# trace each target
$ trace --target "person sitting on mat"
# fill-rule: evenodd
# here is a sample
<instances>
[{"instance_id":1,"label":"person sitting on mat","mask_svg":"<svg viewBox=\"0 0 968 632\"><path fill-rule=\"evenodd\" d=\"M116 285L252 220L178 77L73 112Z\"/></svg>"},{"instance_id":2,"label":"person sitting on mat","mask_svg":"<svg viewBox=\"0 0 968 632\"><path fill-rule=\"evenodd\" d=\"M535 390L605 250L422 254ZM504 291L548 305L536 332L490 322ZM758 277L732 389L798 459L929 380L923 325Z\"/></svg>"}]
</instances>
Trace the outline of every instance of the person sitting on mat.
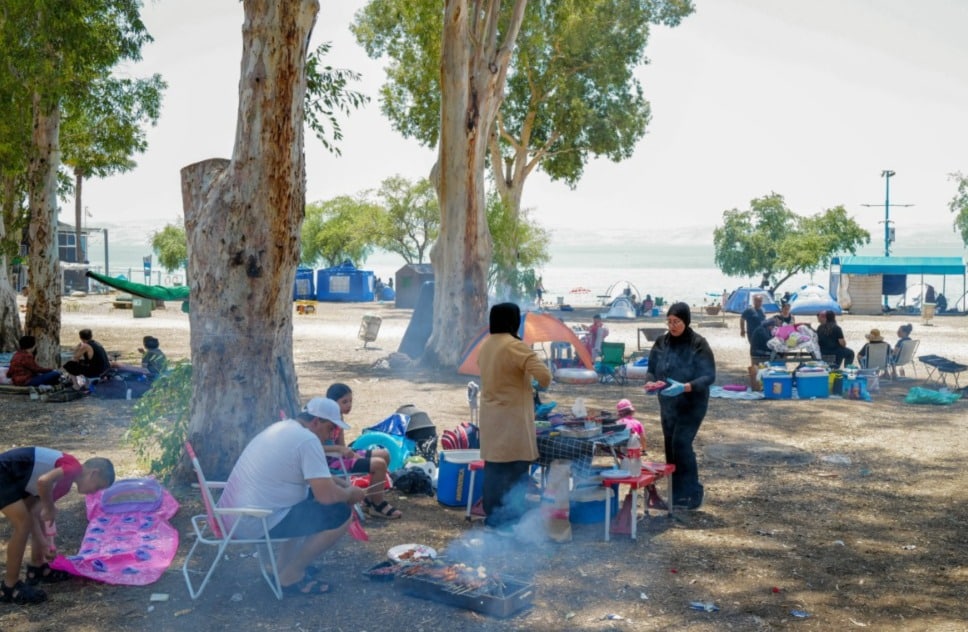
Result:
<instances>
[{"instance_id":1,"label":"person sitting on mat","mask_svg":"<svg viewBox=\"0 0 968 632\"><path fill-rule=\"evenodd\" d=\"M90 494L111 486L115 479L114 467L110 460L98 457L89 459L82 466L74 456L57 450L41 447L21 447L0 454L0 511L12 524L12 533L6 548L7 558L6 571L0 587L0 602L23 605L41 603L47 599L46 592L34 586L40 583L53 583L63 581L71 577L68 573L50 568L48 562L56 556L56 548L45 533L44 522L54 522L56 515L55 501L66 495L75 483L79 494ZM26 581L18 580L28 539L31 545L31 561L26 568Z\"/></svg>"},{"instance_id":2,"label":"person sitting on mat","mask_svg":"<svg viewBox=\"0 0 968 632\"><path fill-rule=\"evenodd\" d=\"M86 388L88 378L97 378L110 368L110 361L105 350L94 338L91 329L82 329L79 333L80 342L75 346L72 359L64 364L64 371L70 375L75 389L82 390Z\"/></svg>"},{"instance_id":3,"label":"person sitting on mat","mask_svg":"<svg viewBox=\"0 0 968 632\"><path fill-rule=\"evenodd\" d=\"M36 340L34 336L25 335L21 337L18 345L19 349L14 353L10 361L10 365L7 371L7 376L15 386L51 386L56 385L60 382L61 374L59 370L40 366L35 360L33 352L36 345Z\"/></svg>"},{"instance_id":4,"label":"person sitting on mat","mask_svg":"<svg viewBox=\"0 0 968 632\"><path fill-rule=\"evenodd\" d=\"M324 443L324 450L327 454L330 469L339 472L343 470L351 474L370 474L371 490L363 505L370 516L391 520L402 518L402 512L385 501L384 490L388 468L391 458L387 449L380 447L357 451L346 446L344 432L335 428L332 440ZM341 383L334 383L327 389L326 397L335 401L340 407L340 411L345 422L345 415L352 411L353 393L348 385Z\"/></svg>"},{"instance_id":5,"label":"person sitting on mat","mask_svg":"<svg viewBox=\"0 0 968 632\"><path fill-rule=\"evenodd\" d=\"M350 526L352 506L364 500L366 491L331 475L322 443L329 438L334 427L345 429L349 427L342 419L338 404L330 399L316 396L294 419L286 419L273 423L253 438L244 449L229 476L218 505L225 508L262 507L272 512L266 519L271 538L289 538L280 549L278 557L278 578L285 595L318 595L330 592L330 585L318 577L315 569L310 571L309 566L317 557L334 545ZM236 526L235 534L241 538L262 536L262 522L252 517L240 517L237 527L234 516L227 515L228 528Z\"/></svg>"}]
</instances>

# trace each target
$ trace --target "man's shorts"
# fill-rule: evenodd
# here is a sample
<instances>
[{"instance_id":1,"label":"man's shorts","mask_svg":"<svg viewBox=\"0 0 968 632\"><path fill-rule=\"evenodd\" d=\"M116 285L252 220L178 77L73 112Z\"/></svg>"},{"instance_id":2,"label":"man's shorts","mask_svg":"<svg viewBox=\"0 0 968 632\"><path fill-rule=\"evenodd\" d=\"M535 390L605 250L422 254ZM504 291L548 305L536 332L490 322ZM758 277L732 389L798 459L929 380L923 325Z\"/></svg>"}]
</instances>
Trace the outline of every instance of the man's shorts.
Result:
<instances>
[{"instance_id":1,"label":"man's shorts","mask_svg":"<svg viewBox=\"0 0 968 632\"><path fill-rule=\"evenodd\" d=\"M313 498L311 491L306 499L291 508L282 521L270 530L270 536L275 538L298 537L307 536L335 529L343 525L350 517L351 507L345 503L321 504Z\"/></svg>"}]
</instances>

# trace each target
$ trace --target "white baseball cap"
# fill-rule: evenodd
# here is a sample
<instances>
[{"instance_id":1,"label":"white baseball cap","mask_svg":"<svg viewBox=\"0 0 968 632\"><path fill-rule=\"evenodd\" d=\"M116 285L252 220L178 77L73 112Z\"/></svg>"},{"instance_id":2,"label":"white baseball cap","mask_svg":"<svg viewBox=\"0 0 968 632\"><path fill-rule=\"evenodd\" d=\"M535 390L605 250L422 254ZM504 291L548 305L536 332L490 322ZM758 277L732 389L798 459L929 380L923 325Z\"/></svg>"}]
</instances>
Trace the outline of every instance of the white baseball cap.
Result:
<instances>
[{"instance_id":1,"label":"white baseball cap","mask_svg":"<svg viewBox=\"0 0 968 632\"><path fill-rule=\"evenodd\" d=\"M323 397L317 397L310 400L302 411L320 419L334 423L338 427L344 429L350 429L350 427L346 422L342 420L340 408L338 403L331 399Z\"/></svg>"}]
</instances>

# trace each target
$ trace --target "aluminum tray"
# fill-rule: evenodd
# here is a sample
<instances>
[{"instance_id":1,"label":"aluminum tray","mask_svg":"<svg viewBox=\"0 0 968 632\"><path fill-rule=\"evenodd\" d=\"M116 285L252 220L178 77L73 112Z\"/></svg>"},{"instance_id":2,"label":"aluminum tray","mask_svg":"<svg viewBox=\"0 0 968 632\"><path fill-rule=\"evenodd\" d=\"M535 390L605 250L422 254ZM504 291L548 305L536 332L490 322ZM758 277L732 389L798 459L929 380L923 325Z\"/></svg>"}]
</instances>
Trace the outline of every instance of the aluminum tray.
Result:
<instances>
[{"instance_id":1,"label":"aluminum tray","mask_svg":"<svg viewBox=\"0 0 968 632\"><path fill-rule=\"evenodd\" d=\"M408 595L478 612L482 614L503 618L509 617L533 605L534 584L519 579L502 576L506 589L503 597L477 593L454 593L444 584L432 579L423 578L419 576L398 575L393 584Z\"/></svg>"}]
</instances>

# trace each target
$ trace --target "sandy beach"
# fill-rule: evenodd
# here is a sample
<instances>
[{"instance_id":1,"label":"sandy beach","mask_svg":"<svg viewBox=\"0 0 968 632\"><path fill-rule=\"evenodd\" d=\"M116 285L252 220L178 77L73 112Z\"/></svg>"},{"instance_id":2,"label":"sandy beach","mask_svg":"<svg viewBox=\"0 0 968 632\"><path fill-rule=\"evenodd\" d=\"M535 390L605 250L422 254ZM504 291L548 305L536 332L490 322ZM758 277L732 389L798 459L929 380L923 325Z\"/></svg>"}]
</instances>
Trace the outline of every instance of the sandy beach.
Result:
<instances>
[{"instance_id":1,"label":"sandy beach","mask_svg":"<svg viewBox=\"0 0 968 632\"><path fill-rule=\"evenodd\" d=\"M188 598L180 568L190 537L189 516L201 509L191 489L172 490L184 505L173 521L184 539L171 569L153 586L126 588L79 581L49 587L50 602L37 608L0 607L0 630L153 630L250 628L264 630L369 630L407 627L417 630L602 630L609 629L774 630L796 623L801 629L962 630L968 555L963 527L968 517L968 499L963 462L968 441L964 401L940 408L902 403L910 387L924 385L925 370L918 366L917 377L885 383L870 403L839 399L770 401L714 400L696 443L708 500L701 510L669 519L657 514L641 522L638 541L619 535L604 543L601 525L574 525L572 543L492 541L477 527L465 523L462 510L442 507L434 498L390 494L390 500L406 514L400 522L367 521L368 543L345 539L323 557L323 572L335 585L334 595L276 603L249 560L230 559L218 572L216 581L197 602ZM315 315L294 315L294 353L302 399L322 393L334 381L348 382L354 390L353 433L382 419L403 404L411 403L428 412L440 432L468 418L465 387L470 377L446 371L384 369L380 361L397 349L411 312L375 304L320 304ZM369 583L360 572L384 559L391 545L416 541L446 551L484 544L489 567L535 581L534 608L509 620L501 620L399 594L391 585ZM67 449L82 458L101 453L116 460L122 477L146 474L123 437L134 402L88 398L64 404L33 402L20 395L0 395L4 422L3 448L35 444ZM85 297L64 305L62 343L73 344L78 329L89 326L107 348L133 360L143 334L155 335L170 358L188 357L188 317L173 303L143 319L113 307L109 297ZM851 348L860 349L864 334L876 326L892 342L898 325L911 321L921 354L938 354L968 363L968 317L936 317L926 326L915 316L844 317L840 320ZM618 398L631 398L646 429L649 458L661 460L657 406L636 385L596 384L582 386L554 384L544 398L568 410L579 396L592 407L611 410ZM717 358L718 384L745 382L749 347L739 333L737 316L695 316L694 327L709 340ZM74 494L63 500L60 533L64 548L79 540L86 526L81 498ZM627 352L637 351L637 329L663 326L664 317L608 323L610 341L625 341ZM382 317L378 338L364 347L356 336L365 313ZM590 323L594 307L560 314L568 324ZM690 609L691 601L716 604L714 613ZM168 602L151 604L148 597L157 591L171 596ZM7 523L0 520L0 540L9 536Z\"/></svg>"}]
</instances>

